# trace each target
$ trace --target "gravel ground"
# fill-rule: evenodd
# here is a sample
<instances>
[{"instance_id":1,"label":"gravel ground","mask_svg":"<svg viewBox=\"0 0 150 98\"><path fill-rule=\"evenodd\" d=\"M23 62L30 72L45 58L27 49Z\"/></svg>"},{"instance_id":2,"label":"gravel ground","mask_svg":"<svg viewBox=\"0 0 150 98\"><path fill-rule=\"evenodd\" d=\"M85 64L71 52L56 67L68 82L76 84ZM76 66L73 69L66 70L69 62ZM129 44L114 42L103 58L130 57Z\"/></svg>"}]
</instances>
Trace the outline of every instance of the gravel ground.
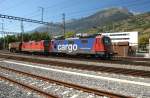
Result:
<instances>
[{"instance_id":1,"label":"gravel ground","mask_svg":"<svg viewBox=\"0 0 150 98\"><path fill-rule=\"evenodd\" d=\"M41 96L39 96L33 92L28 91L19 86L13 84L9 82L2 80L0 80L0 98L41 98Z\"/></svg>"},{"instance_id":2,"label":"gravel ground","mask_svg":"<svg viewBox=\"0 0 150 98\"><path fill-rule=\"evenodd\" d=\"M83 70L81 70L73 68L68 68L55 66L42 64L33 63L27 62L18 61L16 62L22 63L26 64L30 64L43 67L50 68L58 69L63 70L69 71L82 73L89 74L90 73L92 75L97 75L107 77L109 77L121 79L125 79L133 81L136 80L137 82L141 82L150 83L150 79L149 78L137 77L130 76L119 74L112 74L104 72L98 72ZM1 63L2 65L6 65L9 66L9 64L2 62ZM9 60L9 61L13 61L15 62L17 61L13 60Z\"/></svg>"},{"instance_id":3,"label":"gravel ground","mask_svg":"<svg viewBox=\"0 0 150 98\"><path fill-rule=\"evenodd\" d=\"M88 93L84 92L74 89L66 87L52 83L49 83L45 81L30 77L19 74L17 74L13 72L8 71L3 69L0 69L1 70L0 75L11 78L12 79L14 79L22 83L27 84L31 86L37 87L37 88L47 92L53 95L57 95L60 98L90 98L88 97L93 98L106 98L108 97L98 96L91 93Z\"/></svg>"},{"instance_id":4,"label":"gravel ground","mask_svg":"<svg viewBox=\"0 0 150 98\"><path fill-rule=\"evenodd\" d=\"M110 91L116 93L125 94L123 95L131 96L139 98L150 98L150 87L148 86L137 85L128 83L123 83L119 82L111 81L100 79L98 79L90 77L91 78L81 76L79 75L74 75L58 72L46 70L35 68L34 68L23 66L18 65L14 64L2 63L1 61L1 66L5 66L21 70L28 72L34 73L35 74L44 76L59 80L61 80L73 83L78 84L85 86L99 89L104 90ZM96 72L88 71L79 70L68 68L54 67L46 65L45 66L48 67L58 69L67 70L67 71L83 73L92 75L101 76L110 77L120 79L124 79L128 80L137 81L141 82L150 83L150 79L148 78L133 77L129 76L125 76L117 74L112 74ZM40 66L44 66L45 65L37 64L35 65ZM25 63L24 61L23 63Z\"/></svg>"}]
</instances>

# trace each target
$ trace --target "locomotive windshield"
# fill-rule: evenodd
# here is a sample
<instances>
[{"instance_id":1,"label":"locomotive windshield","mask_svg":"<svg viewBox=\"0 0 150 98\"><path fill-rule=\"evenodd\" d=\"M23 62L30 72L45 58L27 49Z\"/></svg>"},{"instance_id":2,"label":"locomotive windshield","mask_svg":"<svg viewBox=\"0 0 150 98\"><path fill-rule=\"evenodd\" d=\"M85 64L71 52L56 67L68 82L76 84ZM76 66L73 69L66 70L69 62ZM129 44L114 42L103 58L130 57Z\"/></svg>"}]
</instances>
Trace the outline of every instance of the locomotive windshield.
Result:
<instances>
[{"instance_id":1,"label":"locomotive windshield","mask_svg":"<svg viewBox=\"0 0 150 98\"><path fill-rule=\"evenodd\" d=\"M103 37L103 41L105 45L111 45L111 41L109 37Z\"/></svg>"}]
</instances>

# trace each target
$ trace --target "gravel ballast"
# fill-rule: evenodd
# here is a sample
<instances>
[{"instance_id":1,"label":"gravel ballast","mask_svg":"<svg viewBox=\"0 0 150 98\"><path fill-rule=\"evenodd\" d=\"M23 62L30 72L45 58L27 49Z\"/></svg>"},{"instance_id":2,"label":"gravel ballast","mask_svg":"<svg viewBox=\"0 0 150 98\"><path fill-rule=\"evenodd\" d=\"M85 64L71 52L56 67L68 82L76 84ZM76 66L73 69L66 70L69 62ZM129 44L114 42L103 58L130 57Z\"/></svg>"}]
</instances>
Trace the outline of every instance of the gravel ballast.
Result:
<instances>
[{"instance_id":1,"label":"gravel ballast","mask_svg":"<svg viewBox=\"0 0 150 98\"><path fill-rule=\"evenodd\" d=\"M98 79L90 77L91 78L78 75L75 75L58 72L46 70L30 67L14 64L3 62L1 62L1 66L5 66L20 70L27 72L30 72L34 74L43 76L58 80L61 80L66 82L70 82L72 83L81 85L89 87L96 88L102 90L104 90L120 94L125 94L123 95L131 96L139 98L150 98L150 86L137 85L135 84L125 83L113 81L109 81L104 79ZM37 64L35 65L38 66L43 66L55 69L64 70L72 72L82 73L87 74L98 76L108 77L127 80L138 82L143 82L148 84L150 83L150 79L148 78L134 77L121 75L117 74L118 75L114 74L102 73L98 72L86 71L74 69L69 68L53 67L46 65ZM28 63L26 64L30 64L32 63ZM35 64L31 64L34 66ZM25 62L21 62L24 63L25 65Z\"/></svg>"},{"instance_id":2,"label":"gravel ballast","mask_svg":"<svg viewBox=\"0 0 150 98\"><path fill-rule=\"evenodd\" d=\"M20 86L15 85L9 82L4 80L0 80L0 98L42 98L42 96L38 95L35 93L31 91L25 89Z\"/></svg>"},{"instance_id":3,"label":"gravel ballast","mask_svg":"<svg viewBox=\"0 0 150 98\"><path fill-rule=\"evenodd\" d=\"M46 81L45 81L35 78L20 74L12 72L7 70L1 69L0 75L1 75L8 78L19 81L19 82L30 85L31 86L35 87L50 94L58 96L60 98L88 98L90 96L92 98L106 98L108 97L99 96L92 94L94 93L89 93L78 90L71 88L66 87L59 85L58 85L54 83L50 83ZM69 92L67 93L64 92ZM75 97L72 96L77 96Z\"/></svg>"}]
</instances>

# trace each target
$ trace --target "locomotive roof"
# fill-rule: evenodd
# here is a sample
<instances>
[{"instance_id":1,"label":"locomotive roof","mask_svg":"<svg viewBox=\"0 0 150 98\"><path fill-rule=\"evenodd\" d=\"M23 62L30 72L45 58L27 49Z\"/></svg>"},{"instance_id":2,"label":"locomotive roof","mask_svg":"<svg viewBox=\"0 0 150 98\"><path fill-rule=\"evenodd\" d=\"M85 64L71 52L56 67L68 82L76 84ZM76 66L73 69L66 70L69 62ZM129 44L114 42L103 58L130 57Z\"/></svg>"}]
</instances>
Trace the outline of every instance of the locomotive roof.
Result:
<instances>
[{"instance_id":1,"label":"locomotive roof","mask_svg":"<svg viewBox=\"0 0 150 98\"><path fill-rule=\"evenodd\" d=\"M73 37L68 38L64 38L64 36L60 35L61 36L56 36L51 40L66 40L64 39L69 40L75 39L86 38L94 38L98 36L99 36L99 37L103 35L99 34L87 34L89 35L85 34L87 35L82 35L78 36L80 35Z\"/></svg>"}]
</instances>

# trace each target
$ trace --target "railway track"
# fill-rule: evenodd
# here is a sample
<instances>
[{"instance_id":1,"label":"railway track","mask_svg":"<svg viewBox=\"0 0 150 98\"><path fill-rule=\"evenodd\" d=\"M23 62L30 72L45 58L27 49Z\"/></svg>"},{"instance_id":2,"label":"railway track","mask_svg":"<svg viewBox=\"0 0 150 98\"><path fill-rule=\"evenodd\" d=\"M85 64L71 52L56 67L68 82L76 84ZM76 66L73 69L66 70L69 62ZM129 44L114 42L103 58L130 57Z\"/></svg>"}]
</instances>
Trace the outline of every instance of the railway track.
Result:
<instances>
[{"instance_id":1,"label":"railway track","mask_svg":"<svg viewBox=\"0 0 150 98\"><path fill-rule=\"evenodd\" d=\"M66 58L65 59L67 58L69 60L78 60L82 61L97 62L103 63L118 64L123 64L137 66L146 66L150 67L150 58L133 57L115 57L111 60L104 60L97 58L88 57L80 56L67 56L69 55L65 56L62 56L58 55L60 56L55 55L51 56L39 55L40 54L36 54L32 55L32 56L36 57L39 56L37 57L50 58L62 59ZM0 51L0 55L2 53L6 54L19 55L31 56L31 55L32 54L27 54L15 53L11 53L8 51Z\"/></svg>"},{"instance_id":2,"label":"railway track","mask_svg":"<svg viewBox=\"0 0 150 98\"><path fill-rule=\"evenodd\" d=\"M42 64L46 64L56 66L64 67L69 68L73 68L83 70L93 71L98 72L102 72L111 73L120 74L132 76L142 77L146 78L150 78L150 71L140 70L130 69L118 68L114 67L98 66L88 65L88 68L87 65L83 64L79 64L64 62L53 61L41 59L30 57L17 56L13 55L0 55L0 57L2 57L10 59L24 61L38 63Z\"/></svg>"},{"instance_id":3,"label":"railway track","mask_svg":"<svg viewBox=\"0 0 150 98\"><path fill-rule=\"evenodd\" d=\"M6 79L4 80L10 81L16 84L18 84L27 88L31 90L33 90L49 98L57 98L62 97L64 98L63 93L64 95L66 91L67 92L68 89L71 89L74 93L76 90L83 91L81 92L85 94L85 95L88 94L88 96L94 96L94 98L100 98L98 97L103 98L103 97L108 98L132 98L132 97L116 94L104 91L102 91L94 89L81 86L75 84L67 83L60 81L55 80L40 76L39 76L24 72L10 68L0 66L0 71L1 69L0 75L1 73L0 78L2 79ZM56 88L52 90L55 91L55 92L59 90L63 89L62 96L56 95L56 93L53 93L55 94L49 92L48 88ZM75 96L74 94L73 96ZM85 98L84 96L83 98ZM73 89L75 90L72 90ZM82 95L83 97L83 94Z\"/></svg>"},{"instance_id":4,"label":"railway track","mask_svg":"<svg viewBox=\"0 0 150 98\"><path fill-rule=\"evenodd\" d=\"M0 76L0 80L2 80L7 81L16 85L18 85L24 88L35 92L38 93L43 96L47 98L58 98L58 97L50 94L42 91L34 87L30 86L27 85L17 81L13 79L7 78L9 77Z\"/></svg>"}]
</instances>

